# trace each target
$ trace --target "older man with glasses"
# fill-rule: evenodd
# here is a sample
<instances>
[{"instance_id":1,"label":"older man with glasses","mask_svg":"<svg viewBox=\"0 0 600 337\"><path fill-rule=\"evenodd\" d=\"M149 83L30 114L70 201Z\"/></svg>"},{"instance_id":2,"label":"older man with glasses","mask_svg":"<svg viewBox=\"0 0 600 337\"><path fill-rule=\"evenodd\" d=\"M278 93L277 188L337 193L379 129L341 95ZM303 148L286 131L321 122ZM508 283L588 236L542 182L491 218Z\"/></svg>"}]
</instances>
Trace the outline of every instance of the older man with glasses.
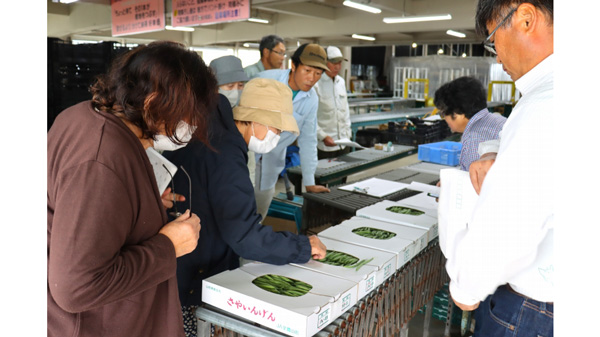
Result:
<instances>
[{"instance_id":1,"label":"older man with glasses","mask_svg":"<svg viewBox=\"0 0 600 337\"><path fill-rule=\"evenodd\" d=\"M470 220L467 226L458 233L446 233L445 227L440 226L440 245L447 248L445 254L448 260L446 267L451 280L449 289L454 302L463 310L480 309L476 321L475 336L553 336L554 268L553 244L554 240L553 171L555 154L552 147L554 106L553 97L553 2L549 0L528 1L510 0L479 0L476 13L476 30L482 35L488 35L485 42L490 51L496 54L497 60L514 81L522 96L503 127L497 155L480 186L479 196L473 212L466 217ZM439 200L442 206L444 194L443 189ZM442 180L442 190L446 184Z\"/></svg>"},{"instance_id":2,"label":"older man with glasses","mask_svg":"<svg viewBox=\"0 0 600 337\"><path fill-rule=\"evenodd\" d=\"M262 38L259 45L260 59L257 63L251 65L244 68L244 71L249 78L253 78L259 73L266 70L282 68L282 65L286 55L285 53L286 49L283 39L276 35L269 35Z\"/></svg>"}]
</instances>

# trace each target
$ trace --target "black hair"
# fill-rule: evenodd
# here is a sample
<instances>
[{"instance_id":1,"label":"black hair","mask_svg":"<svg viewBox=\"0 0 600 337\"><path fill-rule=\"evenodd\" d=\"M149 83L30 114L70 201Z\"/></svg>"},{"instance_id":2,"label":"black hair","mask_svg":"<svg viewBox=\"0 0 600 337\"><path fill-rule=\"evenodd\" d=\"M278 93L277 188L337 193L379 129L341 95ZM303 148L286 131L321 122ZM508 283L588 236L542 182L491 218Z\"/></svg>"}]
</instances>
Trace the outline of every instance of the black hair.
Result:
<instances>
[{"instance_id":1,"label":"black hair","mask_svg":"<svg viewBox=\"0 0 600 337\"><path fill-rule=\"evenodd\" d=\"M486 90L480 81L472 77L465 76L456 79L450 82L446 83L436 90L434 98L434 103L437 109L439 109L442 115L450 116L454 114L462 114L468 119L487 107L487 103Z\"/></svg>"},{"instance_id":2,"label":"black hair","mask_svg":"<svg viewBox=\"0 0 600 337\"><path fill-rule=\"evenodd\" d=\"M272 49L280 43L284 44L285 45L283 38L280 37L276 35L269 35L263 37L259 45L259 49L261 58L263 57L263 53L264 49L272 50Z\"/></svg>"},{"instance_id":3,"label":"black hair","mask_svg":"<svg viewBox=\"0 0 600 337\"><path fill-rule=\"evenodd\" d=\"M485 36L489 35L487 28L487 23L495 20L499 21L513 9L524 3L530 3L547 15L550 23L553 23L553 0L479 0L476 9L476 31L478 35ZM509 25L511 20L507 20L504 25Z\"/></svg>"},{"instance_id":4,"label":"black hair","mask_svg":"<svg viewBox=\"0 0 600 337\"><path fill-rule=\"evenodd\" d=\"M306 43L297 48L293 55L291 56L291 60L295 67L296 68L303 63L301 62L300 57L300 56L308 44L309 43Z\"/></svg>"}]
</instances>

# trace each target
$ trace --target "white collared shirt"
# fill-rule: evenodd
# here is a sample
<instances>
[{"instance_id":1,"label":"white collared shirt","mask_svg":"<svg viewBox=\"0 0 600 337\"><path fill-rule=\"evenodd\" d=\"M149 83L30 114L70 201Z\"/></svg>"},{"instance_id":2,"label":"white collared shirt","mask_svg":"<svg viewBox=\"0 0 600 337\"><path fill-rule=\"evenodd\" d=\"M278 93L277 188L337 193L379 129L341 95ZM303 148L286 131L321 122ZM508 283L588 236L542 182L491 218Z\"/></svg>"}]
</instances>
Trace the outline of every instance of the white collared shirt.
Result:
<instances>
[{"instance_id":1,"label":"white collared shirt","mask_svg":"<svg viewBox=\"0 0 600 337\"><path fill-rule=\"evenodd\" d=\"M458 302L469 305L483 300L499 286L507 283L518 292L539 301L554 302L554 267L553 250L554 216L553 189L556 181L554 173L553 121L554 117L553 86L553 56L552 54L514 83L523 94L504 126L496 160L486 176L468 228L454 239L454 250L448 254L447 270L451 279L450 290L452 297Z\"/></svg>"},{"instance_id":2,"label":"white collared shirt","mask_svg":"<svg viewBox=\"0 0 600 337\"><path fill-rule=\"evenodd\" d=\"M352 135L349 108L345 82L343 78L338 75L333 79L325 73L314 87L319 97L319 104L317 114L318 118L317 135L318 142L317 148L323 151L334 151L342 149L345 146L335 146L331 147L324 145L323 139L329 136L335 140L338 140L346 138L350 139Z\"/></svg>"}]
</instances>

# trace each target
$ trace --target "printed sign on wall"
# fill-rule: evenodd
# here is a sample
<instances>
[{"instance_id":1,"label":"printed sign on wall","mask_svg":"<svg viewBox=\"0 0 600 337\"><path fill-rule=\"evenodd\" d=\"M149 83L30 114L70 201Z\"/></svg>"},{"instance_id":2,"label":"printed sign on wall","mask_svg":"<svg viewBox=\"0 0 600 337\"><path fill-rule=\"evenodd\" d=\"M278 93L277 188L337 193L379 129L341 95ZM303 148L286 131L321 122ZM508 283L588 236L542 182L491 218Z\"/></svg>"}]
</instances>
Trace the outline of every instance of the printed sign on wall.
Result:
<instances>
[{"instance_id":1,"label":"printed sign on wall","mask_svg":"<svg viewBox=\"0 0 600 337\"><path fill-rule=\"evenodd\" d=\"M112 36L120 36L162 30L165 28L165 19L164 0L111 0L112 28Z\"/></svg>"},{"instance_id":2,"label":"printed sign on wall","mask_svg":"<svg viewBox=\"0 0 600 337\"><path fill-rule=\"evenodd\" d=\"M172 27L182 26L205 25L212 24L235 21L245 20L250 17L250 0L172 0Z\"/></svg>"}]
</instances>

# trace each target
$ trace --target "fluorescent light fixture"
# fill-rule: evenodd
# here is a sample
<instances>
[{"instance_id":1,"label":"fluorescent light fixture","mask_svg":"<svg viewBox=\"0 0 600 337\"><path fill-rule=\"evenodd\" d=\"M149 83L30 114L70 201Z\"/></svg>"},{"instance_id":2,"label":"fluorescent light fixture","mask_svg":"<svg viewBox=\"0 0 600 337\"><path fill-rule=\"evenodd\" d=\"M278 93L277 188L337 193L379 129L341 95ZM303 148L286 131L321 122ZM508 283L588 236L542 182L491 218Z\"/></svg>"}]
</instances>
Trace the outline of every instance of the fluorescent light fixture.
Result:
<instances>
[{"instance_id":1,"label":"fluorescent light fixture","mask_svg":"<svg viewBox=\"0 0 600 337\"><path fill-rule=\"evenodd\" d=\"M466 36L466 34L452 30L448 30L445 32L449 35L461 38L465 38Z\"/></svg>"},{"instance_id":2,"label":"fluorescent light fixture","mask_svg":"<svg viewBox=\"0 0 600 337\"><path fill-rule=\"evenodd\" d=\"M248 48L257 48L259 47L259 43L247 43L247 42L243 44L243 47Z\"/></svg>"},{"instance_id":3,"label":"fluorescent light fixture","mask_svg":"<svg viewBox=\"0 0 600 337\"><path fill-rule=\"evenodd\" d=\"M404 23L415 22L430 21L449 20L453 17L449 14L444 14L442 15L417 16L396 17L392 17L384 18L383 22L388 24L393 23Z\"/></svg>"},{"instance_id":4,"label":"fluorescent light fixture","mask_svg":"<svg viewBox=\"0 0 600 337\"><path fill-rule=\"evenodd\" d=\"M269 23L269 20L257 18L248 18L247 21L258 23L267 24Z\"/></svg>"},{"instance_id":5,"label":"fluorescent light fixture","mask_svg":"<svg viewBox=\"0 0 600 337\"><path fill-rule=\"evenodd\" d=\"M352 34L352 38L364 40L371 41L375 41L376 39L375 37L362 35L356 34Z\"/></svg>"},{"instance_id":6,"label":"fluorescent light fixture","mask_svg":"<svg viewBox=\"0 0 600 337\"><path fill-rule=\"evenodd\" d=\"M77 1L79 0L60 0L59 2L65 4L69 4Z\"/></svg>"},{"instance_id":7,"label":"fluorescent light fixture","mask_svg":"<svg viewBox=\"0 0 600 337\"><path fill-rule=\"evenodd\" d=\"M166 24L165 29L170 30L178 31L193 32L194 30L194 28L190 27L174 27Z\"/></svg>"},{"instance_id":8,"label":"fluorescent light fixture","mask_svg":"<svg viewBox=\"0 0 600 337\"><path fill-rule=\"evenodd\" d=\"M377 14L381 13L381 9L355 2L347 0L343 2L343 5L360 10L372 13Z\"/></svg>"}]
</instances>

